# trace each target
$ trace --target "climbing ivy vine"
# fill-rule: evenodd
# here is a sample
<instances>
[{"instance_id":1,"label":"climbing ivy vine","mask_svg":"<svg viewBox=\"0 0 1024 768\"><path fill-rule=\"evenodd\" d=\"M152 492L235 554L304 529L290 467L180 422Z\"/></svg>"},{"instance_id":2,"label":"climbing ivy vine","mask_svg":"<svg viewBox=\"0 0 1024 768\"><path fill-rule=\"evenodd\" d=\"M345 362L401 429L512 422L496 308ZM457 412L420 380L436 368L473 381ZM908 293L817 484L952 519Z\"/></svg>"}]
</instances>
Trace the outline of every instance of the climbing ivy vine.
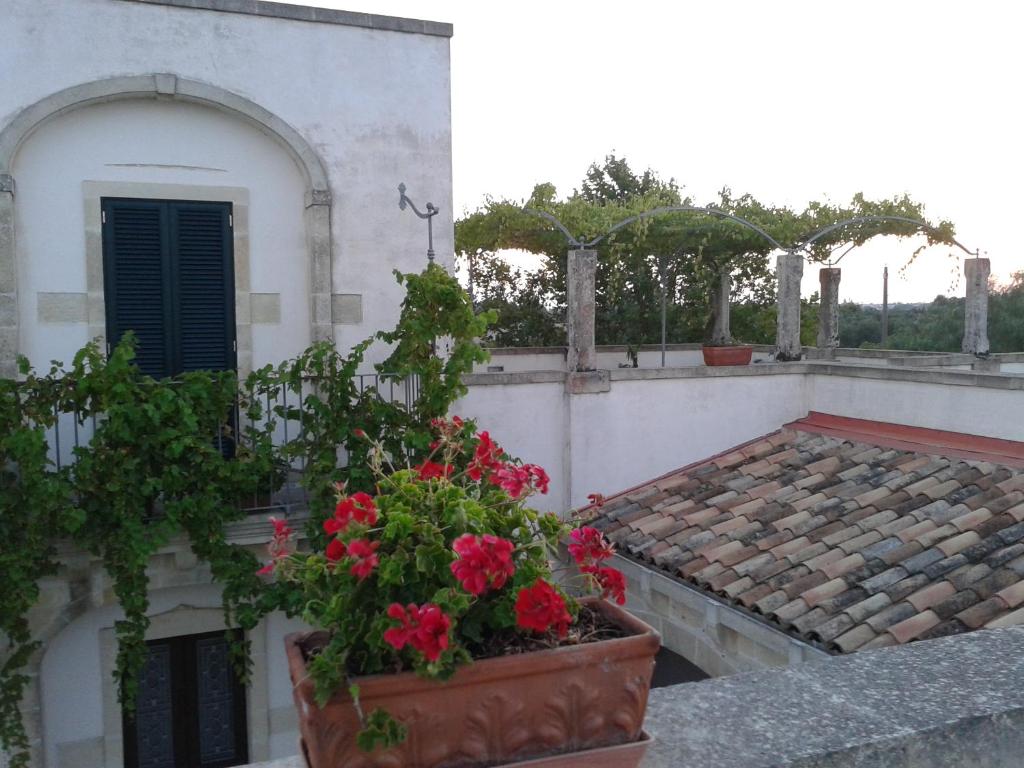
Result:
<instances>
[{"instance_id":1,"label":"climbing ivy vine","mask_svg":"<svg viewBox=\"0 0 1024 768\"><path fill-rule=\"evenodd\" d=\"M371 487L363 432L397 452L427 449L429 420L443 415L464 389L460 378L487 355L476 342L494 316L474 315L470 301L452 277L434 264L421 274L395 274L408 289L397 328L376 338L392 346L391 356L379 367L382 381L415 382L415 397L407 404L382 396L378 389L357 386L355 378L373 338L343 356L329 342L315 344L294 360L255 371L241 383L233 372L196 372L158 381L140 374L133 362L135 341L128 334L107 358L94 343L82 349L67 368L56 362L46 373L36 373L22 360L21 380L0 380L0 569L5 581L0 614L0 741L15 768L28 766L29 744L19 707L28 679L25 669L41 642L32 636L28 614L40 598L39 581L60 571L56 543L65 539L101 560L125 616L114 625L119 644L115 675L121 704L131 709L145 652L149 587L146 569L152 556L174 537L186 536L194 555L210 565L212 576L223 588L223 604L227 626L250 630L273 609L295 613L287 595L256 575L260 564L251 552L226 540L225 525L246 515L238 500L279 488L296 462L302 460L313 534L334 497L336 482L358 489ZM91 437L73 449L74 461L56 465L46 436L58 426L59 414L74 414L80 429L94 424ZM296 434L284 444L273 438L283 421L296 424ZM241 672L249 666L245 641L234 648ZM280 393L295 392L290 406Z\"/></svg>"}]
</instances>

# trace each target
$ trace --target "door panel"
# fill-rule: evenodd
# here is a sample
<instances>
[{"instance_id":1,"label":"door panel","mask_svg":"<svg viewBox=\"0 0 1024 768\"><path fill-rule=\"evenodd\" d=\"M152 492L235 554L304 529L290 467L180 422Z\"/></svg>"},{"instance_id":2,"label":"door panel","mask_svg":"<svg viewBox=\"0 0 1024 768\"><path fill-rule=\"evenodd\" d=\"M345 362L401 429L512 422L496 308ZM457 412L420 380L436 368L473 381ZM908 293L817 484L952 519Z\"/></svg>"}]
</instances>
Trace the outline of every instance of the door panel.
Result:
<instances>
[{"instance_id":1,"label":"door panel","mask_svg":"<svg viewBox=\"0 0 1024 768\"><path fill-rule=\"evenodd\" d=\"M124 713L123 721L125 768L227 768L248 763L245 688L239 680L231 663L229 645L224 632L170 638L149 643L144 671L140 678L136 714Z\"/></svg>"}]
</instances>

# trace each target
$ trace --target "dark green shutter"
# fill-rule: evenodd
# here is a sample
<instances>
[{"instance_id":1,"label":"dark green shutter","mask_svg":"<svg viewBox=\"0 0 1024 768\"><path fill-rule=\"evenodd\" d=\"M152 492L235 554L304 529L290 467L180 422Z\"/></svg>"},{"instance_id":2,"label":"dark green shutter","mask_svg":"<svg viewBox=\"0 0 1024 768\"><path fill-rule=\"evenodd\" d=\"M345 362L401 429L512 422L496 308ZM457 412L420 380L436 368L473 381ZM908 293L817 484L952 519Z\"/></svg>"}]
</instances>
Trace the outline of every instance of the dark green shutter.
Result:
<instances>
[{"instance_id":1,"label":"dark green shutter","mask_svg":"<svg viewBox=\"0 0 1024 768\"><path fill-rule=\"evenodd\" d=\"M236 364L235 345L233 255L230 221L231 205L225 203L104 199L102 205L104 220L104 264L108 339L115 345L126 331L133 330L138 340L136 360L143 373L156 377L172 376L184 371L233 369Z\"/></svg>"},{"instance_id":2,"label":"dark green shutter","mask_svg":"<svg viewBox=\"0 0 1024 768\"><path fill-rule=\"evenodd\" d=\"M124 333L131 330L137 338L136 361L143 373L157 377L169 375L173 366L171 358L173 342L171 337L170 309L166 288L169 277L167 207L163 203L144 201L104 201L104 268L108 339L115 346Z\"/></svg>"},{"instance_id":3,"label":"dark green shutter","mask_svg":"<svg viewBox=\"0 0 1024 768\"><path fill-rule=\"evenodd\" d=\"M234 289L228 207L223 205L176 203L171 208L171 227L173 248L172 262L176 267L176 300L178 343L175 371L226 370L234 368Z\"/></svg>"}]
</instances>

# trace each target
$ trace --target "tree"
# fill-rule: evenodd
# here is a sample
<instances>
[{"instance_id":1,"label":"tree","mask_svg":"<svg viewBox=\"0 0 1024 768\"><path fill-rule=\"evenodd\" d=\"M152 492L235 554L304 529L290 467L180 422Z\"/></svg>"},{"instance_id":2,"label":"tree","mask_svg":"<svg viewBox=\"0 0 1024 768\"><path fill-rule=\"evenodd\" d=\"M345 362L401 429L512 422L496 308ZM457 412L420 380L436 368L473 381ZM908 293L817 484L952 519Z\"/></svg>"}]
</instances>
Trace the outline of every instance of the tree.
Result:
<instances>
[{"instance_id":1,"label":"tree","mask_svg":"<svg viewBox=\"0 0 1024 768\"><path fill-rule=\"evenodd\" d=\"M524 206L556 216L577 239L585 242L607 234L598 248L596 342L635 345L661 340L661 305L664 300L668 337L673 341L709 340L723 333L714 320L729 309L714 302L724 276L731 282L733 300L745 307L736 326L748 340L774 341L767 322L774 303L774 276L770 257L776 245L759 233L724 217L699 212L674 212L644 219L608 234L615 225L630 217L658 208L696 205L671 178L666 182L653 170L635 173L624 158L608 155L602 164L591 164L579 188L561 200L552 184L538 184ZM486 305L500 310L495 336L505 344L534 345L565 337L559 324L565 313L567 239L546 220L523 210L523 202L487 199L482 207L456 223L456 249L461 259L469 260L474 289L482 296L502 296L502 301ZM845 219L868 216L898 216L922 220L922 207L906 196L872 202L857 194L847 207L815 202L799 213L784 207L766 205L748 195L734 196L727 187L707 206L749 221L785 247L795 246L815 232ZM884 234L907 236L921 231L914 225L901 222L867 221L832 231L814 243L809 258L824 262L836 251ZM542 266L533 274L503 270L494 264L502 249L521 249L540 256ZM952 225L943 221L927 233L930 243L952 238Z\"/></svg>"}]
</instances>

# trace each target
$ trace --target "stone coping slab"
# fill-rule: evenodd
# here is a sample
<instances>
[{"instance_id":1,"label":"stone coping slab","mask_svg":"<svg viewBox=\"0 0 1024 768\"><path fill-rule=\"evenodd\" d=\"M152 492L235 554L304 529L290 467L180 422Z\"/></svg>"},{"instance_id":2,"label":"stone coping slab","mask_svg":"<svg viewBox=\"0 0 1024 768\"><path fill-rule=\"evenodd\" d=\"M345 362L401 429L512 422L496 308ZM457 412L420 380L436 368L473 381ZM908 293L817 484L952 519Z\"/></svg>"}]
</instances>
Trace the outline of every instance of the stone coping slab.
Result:
<instances>
[{"instance_id":1,"label":"stone coping slab","mask_svg":"<svg viewBox=\"0 0 1024 768\"><path fill-rule=\"evenodd\" d=\"M607 371L612 382L619 381L744 377L771 375L802 375L807 374L986 388L993 389L1024 390L1024 376L967 371L907 368L815 361L784 363L765 362L743 366L710 367L700 366L653 368L626 368ZM463 375L463 382L469 386L556 383L564 382L567 376L566 371L554 370L477 373Z\"/></svg>"},{"instance_id":2,"label":"stone coping slab","mask_svg":"<svg viewBox=\"0 0 1024 768\"><path fill-rule=\"evenodd\" d=\"M377 30L422 34L449 38L453 36L453 26L447 23L346 11L328 8L289 4L262 0L120 0L124 2L134 2L201 10L208 10L298 21L326 23Z\"/></svg>"},{"instance_id":3,"label":"stone coping slab","mask_svg":"<svg viewBox=\"0 0 1024 768\"><path fill-rule=\"evenodd\" d=\"M756 672L653 690L644 726L656 737L642 768L674 768L713 765L717 768L767 768L771 766L810 768L914 768L956 766L1019 766L1024 745L1024 627L1014 627L973 633L810 663L776 671Z\"/></svg>"}]
</instances>

